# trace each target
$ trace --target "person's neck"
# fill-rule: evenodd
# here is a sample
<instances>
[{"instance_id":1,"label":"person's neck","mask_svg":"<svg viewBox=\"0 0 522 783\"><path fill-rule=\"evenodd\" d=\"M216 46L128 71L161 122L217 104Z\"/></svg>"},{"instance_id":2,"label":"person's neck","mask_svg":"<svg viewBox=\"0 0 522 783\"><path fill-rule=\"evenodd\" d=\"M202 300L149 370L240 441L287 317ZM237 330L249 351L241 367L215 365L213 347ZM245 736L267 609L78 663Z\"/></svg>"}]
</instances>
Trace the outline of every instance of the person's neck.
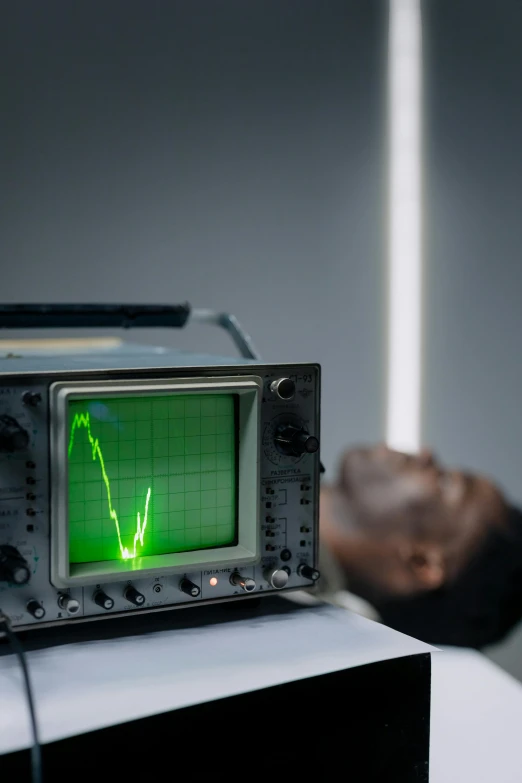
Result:
<instances>
[{"instance_id":1,"label":"person's neck","mask_svg":"<svg viewBox=\"0 0 522 783\"><path fill-rule=\"evenodd\" d=\"M336 560L344 575L347 589L351 589L358 594L367 597L357 588L360 584L365 582L368 570L368 566L373 560L373 549L377 544L365 536L360 529L357 521L357 517L346 495L334 486L323 485L321 489L320 502L320 530L321 544L325 546Z\"/></svg>"}]
</instances>

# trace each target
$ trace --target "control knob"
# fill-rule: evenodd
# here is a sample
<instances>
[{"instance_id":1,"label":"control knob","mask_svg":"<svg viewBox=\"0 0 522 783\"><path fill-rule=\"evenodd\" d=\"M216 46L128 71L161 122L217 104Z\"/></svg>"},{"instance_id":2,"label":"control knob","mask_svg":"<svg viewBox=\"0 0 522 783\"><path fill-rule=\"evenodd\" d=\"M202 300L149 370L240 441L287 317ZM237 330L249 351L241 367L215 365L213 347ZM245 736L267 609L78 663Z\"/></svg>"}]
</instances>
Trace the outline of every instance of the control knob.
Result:
<instances>
[{"instance_id":1,"label":"control knob","mask_svg":"<svg viewBox=\"0 0 522 783\"><path fill-rule=\"evenodd\" d=\"M68 594L61 594L58 599L58 604L61 609L71 616L77 614L80 609L80 602Z\"/></svg>"},{"instance_id":2,"label":"control knob","mask_svg":"<svg viewBox=\"0 0 522 783\"><path fill-rule=\"evenodd\" d=\"M31 407L35 407L39 405L42 401L42 395L38 392L25 391L22 395L22 400L23 404Z\"/></svg>"},{"instance_id":3,"label":"control knob","mask_svg":"<svg viewBox=\"0 0 522 783\"><path fill-rule=\"evenodd\" d=\"M267 582L275 589L281 589L285 587L287 583L289 578L289 574L285 570L274 568L269 568L264 571L264 576Z\"/></svg>"},{"instance_id":4,"label":"control knob","mask_svg":"<svg viewBox=\"0 0 522 783\"><path fill-rule=\"evenodd\" d=\"M28 583L30 578L30 569L28 563L15 547L8 545L0 545L0 581L8 581L20 585Z\"/></svg>"},{"instance_id":5,"label":"control knob","mask_svg":"<svg viewBox=\"0 0 522 783\"><path fill-rule=\"evenodd\" d=\"M93 596L93 600L97 605L106 610L112 609L114 605L114 600L109 596L101 589L95 592Z\"/></svg>"},{"instance_id":6,"label":"control knob","mask_svg":"<svg viewBox=\"0 0 522 783\"><path fill-rule=\"evenodd\" d=\"M274 439L276 447L279 451L286 455L298 457L304 454L311 454L317 452L319 448L319 442L317 438L311 435L302 427L298 427L290 424L286 424L277 429Z\"/></svg>"},{"instance_id":7,"label":"control knob","mask_svg":"<svg viewBox=\"0 0 522 783\"><path fill-rule=\"evenodd\" d=\"M311 581L316 582L320 577L320 573L318 570L307 564L300 564L297 569L298 575Z\"/></svg>"},{"instance_id":8,"label":"control knob","mask_svg":"<svg viewBox=\"0 0 522 783\"><path fill-rule=\"evenodd\" d=\"M201 591L199 586L186 578L182 578L179 584L179 589L186 594L194 598L199 596Z\"/></svg>"},{"instance_id":9,"label":"control knob","mask_svg":"<svg viewBox=\"0 0 522 783\"><path fill-rule=\"evenodd\" d=\"M230 580L231 584L235 586L241 587L245 592L251 592L255 590L256 586L256 582L252 578L248 577L244 577L240 574L236 572L231 575Z\"/></svg>"},{"instance_id":10,"label":"control knob","mask_svg":"<svg viewBox=\"0 0 522 783\"><path fill-rule=\"evenodd\" d=\"M23 451L29 446L29 433L11 416L3 413L0 417L0 452L5 453L11 453L19 451Z\"/></svg>"},{"instance_id":11,"label":"control knob","mask_svg":"<svg viewBox=\"0 0 522 783\"><path fill-rule=\"evenodd\" d=\"M124 598L130 602L137 606L142 606L145 602L145 596L141 593L134 587L132 585L128 585L124 592Z\"/></svg>"},{"instance_id":12,"label":"control knob","mask_svg":"<svg viewBox=\"0 0 522 783\"><path fill-rule=\"evenodd\" d=\"M35 599L31 599L27 604L26 608L29 613L36 619L42 619L45 615L45 610L41 604Z\"/></svg>"},{"instance_id":13,"label":"control knob","mask_svg":"<svg viewBox=\"0 0 522 783\"><path fill-rule=\"evenodd\" d=\"M292 400L295 394L295 382L288 378L281 378L274 381L270 384L270 390L282 400Z\"/></svg>"}]
</instances>

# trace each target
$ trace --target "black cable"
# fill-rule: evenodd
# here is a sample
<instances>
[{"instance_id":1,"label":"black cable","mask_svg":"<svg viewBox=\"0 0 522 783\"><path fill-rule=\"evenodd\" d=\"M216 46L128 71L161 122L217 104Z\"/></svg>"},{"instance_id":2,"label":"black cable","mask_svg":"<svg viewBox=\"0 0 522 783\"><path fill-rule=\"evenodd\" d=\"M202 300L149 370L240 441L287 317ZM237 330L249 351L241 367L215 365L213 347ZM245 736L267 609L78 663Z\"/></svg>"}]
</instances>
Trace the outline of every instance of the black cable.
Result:
<instances>
[{"instance_id":1,"label":"black cable","mask_svg":"<svg viewBox=\"0 0 522 783\"><path fill-rule=\"evenodd\" d=\"M22 669L23 677L30 717L33 741L31 752L32 783L42 783L42 766L41 753L33 694L25 652L19 640L11 628L7 617L0 611L0 633L4 632L19 660Z\"/></svg>"}]
</instances>

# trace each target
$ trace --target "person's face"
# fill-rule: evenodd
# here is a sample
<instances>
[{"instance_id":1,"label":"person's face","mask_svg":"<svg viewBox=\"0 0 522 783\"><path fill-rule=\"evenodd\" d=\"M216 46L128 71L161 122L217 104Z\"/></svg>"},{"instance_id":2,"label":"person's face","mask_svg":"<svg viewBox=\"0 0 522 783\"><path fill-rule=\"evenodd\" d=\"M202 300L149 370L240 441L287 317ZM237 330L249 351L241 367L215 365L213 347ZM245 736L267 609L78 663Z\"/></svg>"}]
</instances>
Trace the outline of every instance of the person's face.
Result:
<instances>
[{"instance_id":1,"label":"person's face","mask_svg":"<svg viewBox=\"0 0 522 783\"><path fill-rule=\"evenodd\" d=\"M492 482L483 477L445 468L426 450L417 455L403 454L381 446L350 450L343 456L337 486L347 500L359 535L363 537L366 547L373 547L371 558L391 591L404 592L437 586L458 571L491 523L502 522L505 503L500 493Z\"/></svg>"}]
</instances>

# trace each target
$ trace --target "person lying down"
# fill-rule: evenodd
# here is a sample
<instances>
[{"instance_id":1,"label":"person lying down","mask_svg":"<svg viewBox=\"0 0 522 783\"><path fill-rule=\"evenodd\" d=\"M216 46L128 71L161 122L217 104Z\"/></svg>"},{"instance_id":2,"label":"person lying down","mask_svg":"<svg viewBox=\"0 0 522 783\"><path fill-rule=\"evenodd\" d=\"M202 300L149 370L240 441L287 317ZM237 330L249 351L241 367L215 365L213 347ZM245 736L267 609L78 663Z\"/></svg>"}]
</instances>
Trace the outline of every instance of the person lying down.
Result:
<instances>
[{"instance_id":1,"label":"person lying down","mask_svg":"<svg viewBox=\"0 0 522 783\"><path fill-rule=\"evenodd\" d=\"M417 455L404 454L379 445L374 447L349 449L341 458L336 481L322 486L320 505L321 580L313 591L317 598L348 607L426 642L480 648L501 640L522 617L522 512L510 503L494 482L483 476L447 468L437 461L431 451L425 450Z\"/></svg>"}]
</instances>

